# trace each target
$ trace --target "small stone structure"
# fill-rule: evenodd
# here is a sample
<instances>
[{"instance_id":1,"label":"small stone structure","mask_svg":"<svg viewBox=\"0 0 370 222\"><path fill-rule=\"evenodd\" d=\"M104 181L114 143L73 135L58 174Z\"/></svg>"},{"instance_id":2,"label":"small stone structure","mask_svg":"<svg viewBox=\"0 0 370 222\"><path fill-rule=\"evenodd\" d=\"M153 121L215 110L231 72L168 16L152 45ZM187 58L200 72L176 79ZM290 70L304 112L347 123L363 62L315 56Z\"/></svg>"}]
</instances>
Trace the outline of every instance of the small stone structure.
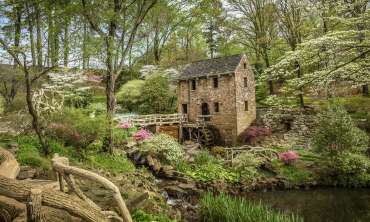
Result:
<instances>
[{"instance_id":1,"label":"small stone structure","mask_svg":"<svg viewBox=\"0 0 370 222\"><path fill-rule=\"evenodd\" d=\"M206 126L218 131L217 136L220 142L227 145L236 144L238 135L251 125L256 117L255 82L253 72L245 55L234 55L225 57L198 61L192 63L185 66L184 69L178 79L178 109L179 113L187 114L189 123L205 122Z\"/></svg>"}]
</instances>

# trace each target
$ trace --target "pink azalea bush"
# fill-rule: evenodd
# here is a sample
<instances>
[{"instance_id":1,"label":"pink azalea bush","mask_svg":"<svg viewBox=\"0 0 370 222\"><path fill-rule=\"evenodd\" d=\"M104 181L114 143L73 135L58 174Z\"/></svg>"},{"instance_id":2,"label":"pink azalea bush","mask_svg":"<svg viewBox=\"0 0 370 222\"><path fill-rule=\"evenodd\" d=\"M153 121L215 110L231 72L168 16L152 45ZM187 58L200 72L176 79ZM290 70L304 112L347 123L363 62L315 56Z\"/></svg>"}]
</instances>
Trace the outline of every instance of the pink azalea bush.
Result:
<instances>
[{"instance_id":1,"label":"pink azalea bush","mask_svg":"<svg viewBox=\"0 0 370 222\"><path fill-rule=\"evenodd\" d=\"M298 158L299 160L299 155L294 151L287 151L279 154L279 159L285 163L286 164L291 164L297 160Z\"/></svg>"},{"instance_id":2,"label":"pink azalea bush","mask_svg":"<svg viewBox=\"0 0 370 222\"><path fill-rule=\"evenodd\" d=\"M98 83L101 83L102 82L102 78L100 76L96 75L88 75L87 77L87 81Z\"/></svg>"},{"instance_id":3,"label":"pink azalea bush","mask_svg":"<svg viewBox=\"0 0 370 222\"><path fill-rule=\"evenodd\" d=\"M151 137L151 133L148 131L144 129L140 129L140 130L133 134L133 138L137 141L142 141L150 138Z\"/></svg>"},{"instance_id":4,"label":"pink azalea bush","mask_svg":"<svg viewBox=\"0 0 370 222\"><path fill-rule=\"evenodd\" d=\"M122 122L124 123L120 123L118 126L118 128L123 129L128 129L132 128L132 125L131 124L127 122Z\"/></svg>"}]
</instances>

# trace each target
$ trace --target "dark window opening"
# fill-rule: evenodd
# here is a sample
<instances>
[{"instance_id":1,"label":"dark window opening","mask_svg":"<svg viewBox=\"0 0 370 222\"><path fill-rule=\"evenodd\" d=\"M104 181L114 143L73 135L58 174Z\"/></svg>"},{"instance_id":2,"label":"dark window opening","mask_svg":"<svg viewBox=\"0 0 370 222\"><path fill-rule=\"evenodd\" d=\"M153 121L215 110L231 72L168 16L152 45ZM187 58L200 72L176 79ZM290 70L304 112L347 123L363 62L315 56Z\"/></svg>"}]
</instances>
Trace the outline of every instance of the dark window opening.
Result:
<instances>
[{"instance_id":1,"label":"dark window opening","mask_svg":"<svg viewBox=\"0 0 370 222\"><path fill-rule=\"evenodd\" d=\"M196 90L196 80L192 80L191 83L191 88L192 90Z\"/></svg>"},{"instance_id":2,"label":"dark window opening","mask_svg":"<svg viewBox=\"0 0 370 222\"><path fill-rule=\"evenodd\" d=\"M248 111L249 109L248 105L248 101L245 101L244 107L245 105L244 109L245 107L245 111Z\"/></svg>"},{"instance_id":3,"label":"dark window opening","mask_svg":"<svg viewBox=\"0 0 370 222\"><path fill-rule=\"evenodd\" d=\"M216 77L214 78L213 79L213 86L214 88L218 88L218 78Z\"/></svg>"},{"instance_id":4,"label":"dark window opening","mask_svg":"<svg viewBox=\"0 0 370 222\"><path fill-rule=\"evenodd\" d=\"M219 104L220 103L216 102L214 104L214 112L217 112L215 113L219 112Z\"/></svg>"},{"instance_id":5,"label":"dark window opening","mask_svg":"<svg viewBox=\"0 0 370 222\"><path fill-rule=\"evenodd\" d=\"M202 103L201 106L201 115L204 116L205 116L204 119L206 121L210 121L210 117L208 117L210 114L209 108L207 103Z\"/></svg>"},{"instance_id":6,"label":"dark window opening","mask_svg":"<svg viewBox=\"0 0 370 222\"><path fill-rule=\"evenodd\" d=\"M248 78L244 78L244 87L248 87Z\"/></svg>"},{"instance_id":7,"label":"dark window opening","mask_svg":"<svg viewBox=\"0 0 370 222\"><path fill-rule=\"evenodd\" d=\"M247 64L246 63L242 64L244 65L244 69L247 69Z\"/></svg>"},{"instance_id":8,"label":"dark window opening","mask_svg":"<svg viewBox=\"0 0 370 222\"><path fill-rule=\"evenodd\" d=\"M187 114L188 113L188 109L187 104L182 104L182 113Z\"/></svg>"}]
</instances>

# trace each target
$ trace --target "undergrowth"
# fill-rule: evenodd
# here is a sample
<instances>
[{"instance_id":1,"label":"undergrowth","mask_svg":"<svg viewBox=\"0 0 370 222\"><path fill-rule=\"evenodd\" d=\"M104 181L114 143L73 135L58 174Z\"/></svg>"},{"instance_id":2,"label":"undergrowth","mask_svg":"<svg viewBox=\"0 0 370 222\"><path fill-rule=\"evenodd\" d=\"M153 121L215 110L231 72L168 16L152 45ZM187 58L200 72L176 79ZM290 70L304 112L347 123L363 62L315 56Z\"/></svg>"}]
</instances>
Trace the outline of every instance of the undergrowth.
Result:
<instances>
[{"instance_id":1,"label":"undergrowth","mask_svg":"<svg viewBox=\"0 0 370 222\"><path fill-rule=\"evenodd\" d=\"M280 212L272 210L272 209L259 203L252 202L242 198L236 198L228 196L224 194L216 195L211 194L213 193L207 193L200 199L200 206L199 211L200 221L207 222L213 222L217 221L228 222L303 222L303 218L300 217L293 214L284 214Z\"/></svg>"}]
</instances>

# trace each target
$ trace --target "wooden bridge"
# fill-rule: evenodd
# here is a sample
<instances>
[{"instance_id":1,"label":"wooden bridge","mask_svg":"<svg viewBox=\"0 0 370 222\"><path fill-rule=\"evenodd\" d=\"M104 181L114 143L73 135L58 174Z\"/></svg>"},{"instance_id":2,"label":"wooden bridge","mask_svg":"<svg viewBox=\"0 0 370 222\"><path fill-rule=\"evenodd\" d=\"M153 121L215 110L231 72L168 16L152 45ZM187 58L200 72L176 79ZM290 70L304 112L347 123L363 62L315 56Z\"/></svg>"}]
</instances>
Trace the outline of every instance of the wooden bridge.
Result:
<instances>
[{"instance_id":1,"label":"wooden bridge","mask_svg":"<svg viewBox=\"0 0 370 222\"><path fill-rule=\"evenodd\" d=\"M155 132L158 132L160 127L163 126L178 125L178 137L179 141L192 140L206 146L211 146L214 142L214 137L213 133L207 128L211 115L199 115L196 121L192 122L189 121L187 114L176 113L172 114L163 114L141 115L137 115L117 116L116 119L120 122L126 122L138 127L149 128L155 127Z\"/></svg>"},{"instance_id":2,"label":"wooden bridge","mask_svg":"<svg viewBox=\"0 0 370 222\"><path fill-rule=\"evenodd\" d=\"M186 114L174 113L176 114L162 114L142 115L132 115L120 117L116 118L121 122L125 122L133 124L135 126L141 127L154 126L168 125L183 124L189 121Z\"/></svg>"}]
</instances>

